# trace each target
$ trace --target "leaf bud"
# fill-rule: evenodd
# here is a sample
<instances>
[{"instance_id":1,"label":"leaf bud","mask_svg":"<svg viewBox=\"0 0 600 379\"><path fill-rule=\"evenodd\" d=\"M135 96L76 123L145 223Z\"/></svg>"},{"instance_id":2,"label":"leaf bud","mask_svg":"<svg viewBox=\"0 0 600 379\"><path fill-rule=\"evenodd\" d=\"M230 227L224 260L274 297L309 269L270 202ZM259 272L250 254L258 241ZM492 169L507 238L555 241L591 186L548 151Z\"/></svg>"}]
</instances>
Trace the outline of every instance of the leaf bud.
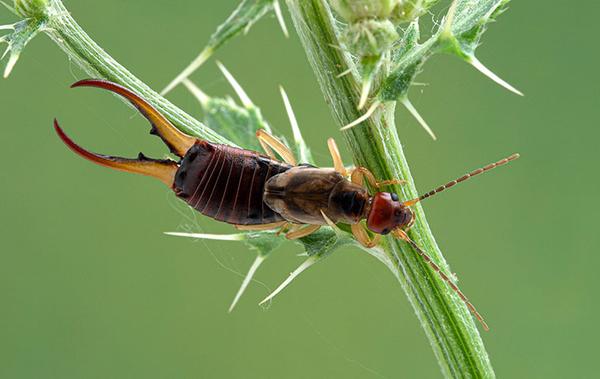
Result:
<instances>
[{"instance_id":1,"label":"leaf bud","mask_svg":"<svg viewBox=\"0 0 600 379\"><path fill-rule=\"evenodd\" d=\"M367 19L350 25L344 30L340 40L353 52L360 56L377 56L386 51L391 47L393 43L399 39L399 36L394 25L388 20L379 20Z\"/></svg>"}]
</instances>

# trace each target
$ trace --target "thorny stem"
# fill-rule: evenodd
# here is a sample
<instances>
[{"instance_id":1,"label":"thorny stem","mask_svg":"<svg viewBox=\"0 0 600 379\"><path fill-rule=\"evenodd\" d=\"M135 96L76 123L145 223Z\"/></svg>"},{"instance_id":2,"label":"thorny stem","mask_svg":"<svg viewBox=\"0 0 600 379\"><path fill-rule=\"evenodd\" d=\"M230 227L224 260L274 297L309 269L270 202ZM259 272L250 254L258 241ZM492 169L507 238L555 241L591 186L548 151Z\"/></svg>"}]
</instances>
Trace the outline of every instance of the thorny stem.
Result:
<instances>
[{"instance_id":1,"label":"thorny stem","mask_svg":"<svg viewBox=\"0 0 600 379\"><path fill-rule=\"evenodd\" d=\"M443 373L446 377L461 378L495 378L494 372L475 323L467 308L457 295L439 278L407 243L388 236L382 246L384 261L399 280L432 346ZM355 74L354 66L348 54L339 49L340 44L334 29L336 23L325 0L287 0L294 24L326 100L330 107L338 127L347 124L361 116L357 108L361 89L359 76ZM406 199L412 199L418 195L394 124L394 103L386 103L379 106L372 116L361 124L344 132L344 137L351 149L356 164L367 167L379 178L398 178L407 180L408 184L394 189ZM415 207L416 223L409 233L410 237L432 257L446 273L451 272L438 247L426 220L422 207L418 203ZM349 68L353 69L353 74L339 76Z\"/></svg>"},{"instance_id":2,"label":"thorny stem","mask_svg":"<svg viewBox=\"0 0 600 379\"><path fill-rule=\"evenodd\" d=\"M60 0L50 0L46 9L46 21L44 30L60 48L64 50L70 58L74 60L90 75L96 78L102 78L122 85L139 94L164 115L180 129L196 136L204 138L213 142L235 145L201 123L173 104L153 90L110 56L95 42L85 32L75 21Z\"/></svg>"}]
</instances>

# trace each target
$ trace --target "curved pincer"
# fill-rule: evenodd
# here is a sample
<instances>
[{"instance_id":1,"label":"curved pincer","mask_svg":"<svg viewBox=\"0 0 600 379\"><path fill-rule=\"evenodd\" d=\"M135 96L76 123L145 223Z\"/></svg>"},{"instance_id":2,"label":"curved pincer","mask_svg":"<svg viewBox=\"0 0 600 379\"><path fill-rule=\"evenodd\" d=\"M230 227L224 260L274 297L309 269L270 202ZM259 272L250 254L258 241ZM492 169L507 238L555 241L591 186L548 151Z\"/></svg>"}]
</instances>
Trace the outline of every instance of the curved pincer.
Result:
<instances>
[{"instance_id":1,"label":"curved pincer","mask_svg":"<svg viewBox=\"0 0 600 379\"><path fill-rule=\"evenodd\" d=\"M140 153L137 159L133 159L97 154L89 151L78 145L66 135L59 125L56 119L54 121L54 128L56 132L61 139L67 146L71 150L82 157L90 161L100 165L122 171L141 174L156 178L164 182L167 186L172 187L175 175L178 169L177 163L169 159L163 160L150 159Z\"/></svg>"},{"instance_id":2,"label":"curved pincer","mask_svg":"<svg viewBox=\"0 0 600 379\"><path fill-rule=\"evenodd\" d=\"M142 115L152 124L151 134L158 135L170 149L172 153L182 158L189 149L196 142L195 138L183 133L176 128L161 114L151 105L139 96L128 89L115 83L103 80L95 79L86 79L74 83L70 88L85 87L95 87L104 89L120 95L126 99L139 110Z\"/></svg>"}]
</instances>

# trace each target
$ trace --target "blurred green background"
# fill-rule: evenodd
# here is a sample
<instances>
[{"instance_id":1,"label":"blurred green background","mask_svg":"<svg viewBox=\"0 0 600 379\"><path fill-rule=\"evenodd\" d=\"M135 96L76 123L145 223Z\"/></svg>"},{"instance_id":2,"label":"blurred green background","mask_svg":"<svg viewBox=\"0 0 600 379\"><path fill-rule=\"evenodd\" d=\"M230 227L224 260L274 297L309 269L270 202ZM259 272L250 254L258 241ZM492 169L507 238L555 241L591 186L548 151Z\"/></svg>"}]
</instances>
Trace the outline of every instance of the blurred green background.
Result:
<instances>
[{"instance_id":1,"label":"blurred green background","mask_svg":"<svg viewBox=\"0 0 600 379\"><path fill-rule=\"evenodd\" d=\"M146 123L116 98L93 90L68 90L68 85L84 76L47 37L41 36L29 45L9 80L0 81L2 107L0 258L0 378L438 378L439 370L424 334L398 283L383 265L356 249L342 250L308 271L265 310L256 304L301 262L300 247L286 242L263 266L233 314L226 311L254 255L238 243L197 242L163 235L165 231L231 232L232 228L193 215L158 181L96 167L68 152L51 130L52 117L59 117L66 130L81 144L100 152L132 156L141 150L153 157L167 152L159 140L149 136ZM403 108L398 110L398 127L420 191L516 151L523 156L518 162L426 202L425 208L437 239L465 291L487 318L492 330L483 336L499 378L597 378L598 305L598 139L599 93L596 18L600 5L589 1L586 7L513 0L509 11L491 26L478 53L482 61L526 94L524 99L510 94L452 56L435 56L427 64L411 99L440 137L434 143ZM199 51L218 24L227 17L238 1L86 1L66 1L75 18L111 55L156 89L162 88ZM303 131L320 164L329 165L325 137L340 138L295 34L285 40L274 18L269 16L243 37L237 38L217 54L279 133L291 135L277 85L286 87ZM192 79L211 96L233 93L211 59ZM196 101L180 86L168 97L195 116L201 116ZM0 17L5 24L15 19L5 10Z\"/></svg>"}]
</instances>

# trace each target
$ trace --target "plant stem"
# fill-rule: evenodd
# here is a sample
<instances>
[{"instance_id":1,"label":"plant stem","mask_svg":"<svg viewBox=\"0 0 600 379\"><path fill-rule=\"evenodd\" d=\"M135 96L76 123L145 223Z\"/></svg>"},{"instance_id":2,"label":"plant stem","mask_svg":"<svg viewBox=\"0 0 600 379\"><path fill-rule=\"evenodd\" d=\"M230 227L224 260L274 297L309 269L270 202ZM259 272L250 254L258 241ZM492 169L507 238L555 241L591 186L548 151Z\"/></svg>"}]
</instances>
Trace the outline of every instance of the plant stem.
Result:
<instances>
[{"instance_id":1,"label":"plant stem","mask_svg":"<svg viewBox=\"0 0 600 379\"><path fill-rule=\"evenodd\" d=\"M494 378L495 375L475 322L464 303L459 298L409 245L403 241L387 237L382 247L391 264L387 264L401 284L432 346L443 373L446 377L461 378ZM341 50L335 27L336 23L325 0L287 0L294 24L327 102L338 126L346 125L362 115L357 109L360 92L360 80L350 56ZM344 133L344 137L352 152L356 164L368 168L380 179L399 178L407 180L408 184L394 189L406 199L417 198L417 192L397 134L394 119L395 103L389 102L381 105L375 113L364 122ZM428 253L437 264L447 273L451 272L438 247L427 223L422 207L418 203L415 207L416 221L409 233L410 237ZM338 78L339 73L352 68L352 73Z\"/></svg>"},{"instance_id":2,"label":"plant stem","mask_svg":"<svg viewBox=\"0 0 600 379\"><path fill-rule=\"evenodd\" d=\"M183 131L214 142L235 145L204 125L157 93L121 65L101 48L98 44L93 41L75 21L60 0L50 0L46 7L46 21L44 30L63 51L90 75L96 78L102 78L122 85L139 94L164 115L177 127Z\"/></svg>"}]
</instances>

